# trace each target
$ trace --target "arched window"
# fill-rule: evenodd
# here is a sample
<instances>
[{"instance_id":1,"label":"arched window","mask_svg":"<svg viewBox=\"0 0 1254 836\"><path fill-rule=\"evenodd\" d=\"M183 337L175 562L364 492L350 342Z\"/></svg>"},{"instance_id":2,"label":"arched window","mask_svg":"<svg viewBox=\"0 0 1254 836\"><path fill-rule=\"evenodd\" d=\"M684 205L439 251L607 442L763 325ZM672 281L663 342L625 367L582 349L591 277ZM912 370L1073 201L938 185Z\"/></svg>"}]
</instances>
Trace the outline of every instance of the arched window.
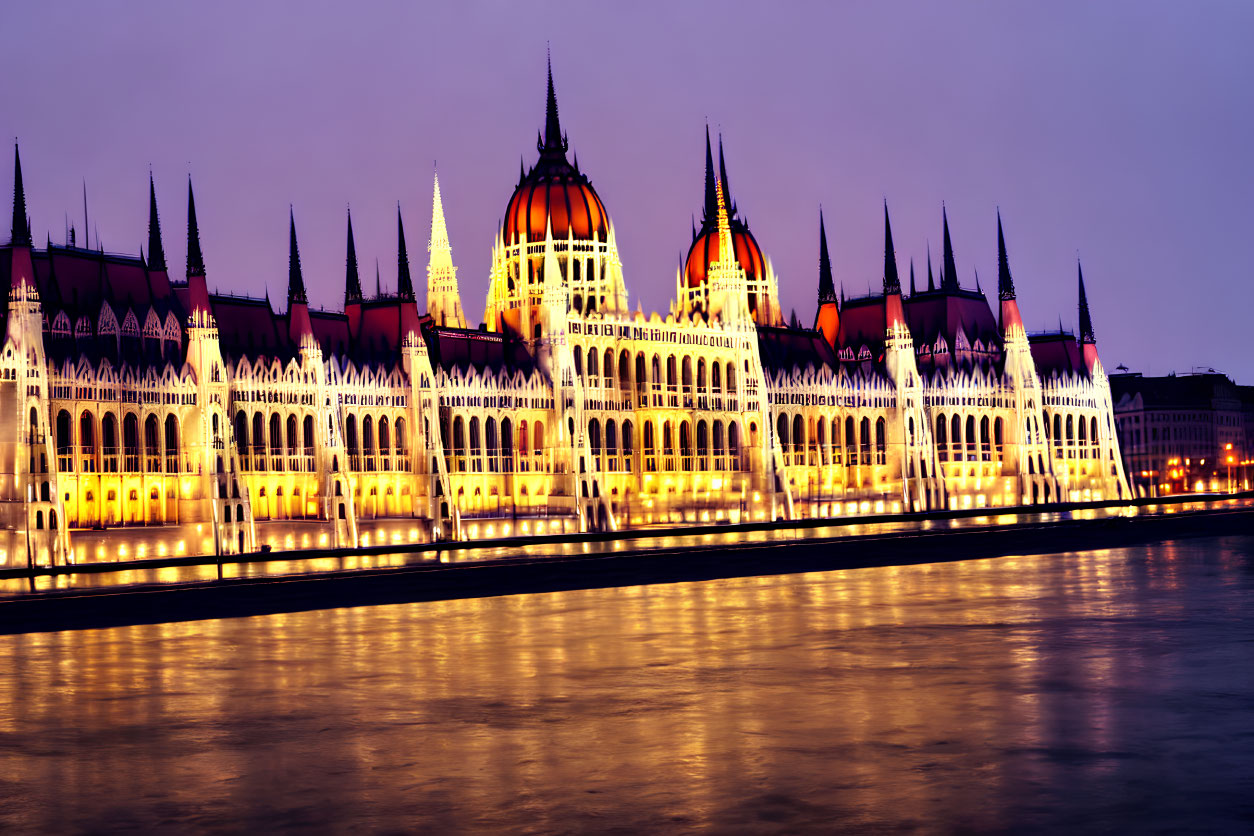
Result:
<instances>
[{"instance_id":1,"label":"arched window","mask_svg":"<svg viewBox=\"0 0 1254 836\"><path fill-rule=\"evenodd\" d=\"M987 462L991 460L991 451L990 422L988 416L982 416L980 424L980 455L981 461Z\"/></svg>"},{"instance_id":2,"label":"arched window","mask_svg":"<svg viewBox=\"0 0 1254 836\"><path fill-rule=\"evenodd\" d=\"M602 469L601 459L602 455L601 430L599 421L595 418L591 418L588 426L589 444L592 456L596 464L598 470Z\"/></svg>"},{"instance_id":3,"label":"arched window","mask_svg":"<svg viewBox=\"0 0 1254 836\"><path fill-rule=\"evenodd\" d=\"M728 455L730 470L735 471L743 470L741 463L740 436L739 426L737 422L731 421L728 425Z\"/></svg>"},{"instance_id":4,"label":"arched window","mask_svg":"<svg viewBox=\"0 0 1254 836\"><path fill-rule=\"evenodd\" d=\"M110 412L106 412L102 421L102 450L104 463L103 472L118 473L118 445L116 417Z\"/></svg>"},{"instance_id":5,"label":"arched window","mask_svg":"<svg viewBox=\"0 0 1254 836\"><path fill-rule=\"evenodd\" d=\"M697 371L696 386L699 393L703 395L708 394L708 383L706 363L704 358L699 358L697 364Z\"/></svg>"},{"instance_id":6,"label":"arched window","mask_svg":"<svg viewBox=\"0 0 1254 836\"><path fill-rule=\"evenodd\" d=\"M587 365L586 368L590 386L599 386L600 365L599 360L599 354L595 346L588 349Z\"/></svg>"},{"instance_id":7,"label":"arched window","mask_svg":"<svg viewBox=\"0 0 1254 836\"><path fill-rule=\"evenodd\" d=\"M855 425L853 417L846 417L844 433L846 456L846 461L849 466L856 466L859 462L857 451L857 442Z\"/></svg>"},{"instance_id":8,"label":"arched window","mask_svg":"<svg viewBox=\"0 0 1254 836\"><path fill-rule=\"evenodd\" d=\"M820 465L827 466L830 464L830 453L826 436L826 421L821 417L816 421L815 434L815 444L817 447Z\"/></svg>"},{"instance_id":9,"label":"arched window","mask_svg":"<svg viewBox=\"0 0 1254 836\"><path fill-rule=\"evenodd\" d=\"M666 471L675 471L675 452L672 423L668 421L663 423L662 428L662 437L664 460L663 469Z\"/></svg>"},{"instance_id":10,"label":"arched window","mask_svg":"<svg viewBox=\"0 0 1254 836\"><path fill-rule=\"evenodd\" d=\"M789 453L789 437L790 423L786 414L781 413L777 418L776 427L777 440L781 454L784 458L784 465L790 464Z\"/></svg>"},{"instance_id":11,"label":"arched window","mask_svg":"<svg viewBox=\"0 0 1254 836\"><path fill-rule=\"evenodd\" d=\"M1056 413L1053 418L1053 438L1055 447L1061 449L1063 442L1062 422L1061 415Z\"/></svg>"},{"instance_id":12,"label":"arched window","mask_svg":"<svg viewBox=\"0 0 1254 836\"><path fill-rule=\"evenodd\" d=\"M948 422L946 418L943 414L938 414L936 419L935 440L939 461L946 462L949 460L948 437Z\"/></svg>"},{"instance_id":13,"label":"arched window","mask_svg":"<svg viewBox=\"0 0 1254 836\"><path fill-rule=\"evenodd\" d=\"M612 350L607 349L603 355L603 365L602 374L604 387L608 389L613 387L615 382L614 373L614 358Z\"/></svg>"},{"instance_id":14,"label":"arched window","mask_svg":"<svg viewBox=\"0 0 1254 836\"><path fill-rule=\"evenodd\" d=\"M682 421L680 424L680 440L682 464L684 471L691 471L693 467L693 452L692 431L688 421Z\"/></svg>"},{"instance_id":15,"label":"arched window","mask_svg":"<svg viewBox=\"0 0 1254 836\"><path fill-rule=\"evenodd\" d=\"M666 378L667 392L667 405L673 407L678 407L679 402L676 358L672 355L667 358Z\"/></svg>"},{"instance_id":16,"label":"arched window","mask_svg":"<svg viewBox=\"0 0 1254 836\"><path fill-rule=\"evenodd\" d=\"M694 390L694 383L692 358L689 356L684 356L682 363L682 376L684 403L687 407L691 408L693 404Z\"/></svg>"},{"instance_id":17,"label":"arched window","mask_svg":"<svg viewBox=\"0 0 1254 836\"><path fill-rule=\"evenodd\" d=\"M545 428L543 422L535 421L533 428L533 456L535 468L538 472L543 469L543 457L545 449Z\"/></svg>"},{"instance_id":18,"label":"arched window","mask_svg":"<svg viewBox=\"0 0 1254 836\"><path fill-rule=\"evenodd\" d=\"M887 463L886 434L886 423L883 417L877 419L875 426L876 444L876 465L884 465Z\"/></svg>"},{"instance_id":19,"label":"arched window","mask_svg":"<svg viewBox=\"0 0 1254 836\"><path fill-rule=\"evenodd\" d=\"M296 469L295 457L299 455L300 439L300 433L298 419L293 413L287 417L286 424L286 430L287 452L289 457L293 459L291 465L292 469Z\"/></svg>"},{"instance_id":20,"label":"arched window","mask_svg":"<svg viewBox=\"0 0 1254 836\"><path fill-rule=\"evenodd\" d=\"M452 471L461 472L466 472L466 444L464 422L462 416L458 415L453 418L453 442L452 446L453 462Z\"/></svg>"},{"instance_id":21,"label":"arched window","mask_svg":"<svg viewBox=\"0 0 1254 836\"><path fill-rule=\"evenodd\" d=\"M245 411L241 410L236 413L234 430L238 456L242 458L247 456L248 452L248 420Z\"/></svg>"},{"instance_id":22,"label":"arched window","mask_svg":"<svg viewBox=\"0 0 1254 836\"><path fill-rule=\"evenodd\" d=\"M606 420L605 431L605 442L607 462L606 469L610 472L616 472L619 470L618 461L618 447L617 426L613 419Z\"/></svg>"},{"instance_id":23,"label":"arched window","mask_svg":"<svg viewBox=\"0 0 1254 836\"><path fill-rule=\"evenodd\" d=\"M509 473L514 471L512 424L509 418L503 418L501 422L502 462L502 468L504 472ZM398 445L399 443L400 422L398 420Z\"/></svg>"},{"instance_id":24,"label":"arched window","mask_svg":"<svg viewBox=\"0 0 1254 836\"><path fill-rule=\"evenodd\" d=\"M530 470L530 442L528 421L524 421L520 422L518 439L519 472L527 472Z\"/></svg>"},{"instance_id":25,"label":"arched window","mask_svg":"<svg viewBox=\"0 0 1254 836\"><path fill-rule=\"evenodd\" d=\"M55 440L58 453L58 468L60 472L72 472L74 468L74 461L76 457L74 452L73 421L71 414L66 410L59 410L56 421Z\"/></svg>"},{"instance_id":26,"label":"arched window","mask_svg":"<svg viewBox=\"0 0 1254 836\"><path fill-rule=\"evenodd\" d=\"M792 462L796 465L801 465L805 464L805 448L806 444L805 429L803 417L799 414L794 416L792 428Z\"/></svg>"},{"instance_id":27,"label":"arched window","mask_svg":"<svg viewBox=\"0 0 1254 836\"><path fill-rule=\"evenodd\" d=\"M706 420L699 420L696 427L697 469L703 471L709 470L710 464L709 458L710 454L708 431L708 426Z\"/></svg>"},{"instance_id":28,"label":"arched window","mask_svg":"<svg viewBox=\"0 0 1254 836\"><path fill-rule=\"evenodd\" d=\"M397 469L406 472L410 470L409 462L407 456L406 423L404 417L397 417L395 420L392 434L396 460L397 460Z\"/></svg>"},{"instance_id":29,"label":"arched window","mask_svg":"<svg viewBox=\"0 0 1254 836\"><path fill-rule=\"evenodd\" d=\"M161 436L159 420L155 414L151 414L146 418L144 427L145 447L145 471L158 474L161 470Z\"/></svg>"},{"instance_id":30,"label":"arched window","mask_svg":"<svg viewBox=\"0 0 1254 836\"><path fill-rule=\"evenodd\" d=\"M977 461L976 444L976 429L975 420L973 415L969 415L966 420L965 435L966 448L967 452L966 461Z\"/></svg>"},{"instance_id":31,"label":"arched window","mask_svg":"<svg viewBox=\"0 0 1254 836\"><path fill-rule=\"evenodd\" d=\"M124 472L140 472L140 457L139 424L138 417L133 413L127 413L123 420L124 456Z\"/></svg>"},{"instance_id":32,"label":"arched window","mask_svg":"<svg viewBox=\"0 0 1254 836\"><path fill-rule=\"evenodd\" d=\"M482 459L483 452L482 448L479 417L475 416L470 419L469 426L470 448L469 453L471 464L471 470L474 472L482 472L483 468Z\"/></svg>"},{"instance_id":33,"label":"arched window","mask_svg":"<svg viewBox=\"0 0 1254 836\"><path fill-rule=\"evenodd\" d=\"M1003 460L1004 440L1004 423L1003 418L999 416L994 420L994 438L993 436L995 457L999 461Z\"/></svg>"},{"instance_id":34,"label":"arched window","mask_svg":"<svg viewBox=\"0 0 1254 836\"><path fill-rule=\"evenodd\" d=\"M178 421L174 414L169 414L165 421L165 441L166 473L180 473L179 460L180 456L179 429Z\"/></svg>"},{"instance_id":35,"label":"arched window","mask_svg":"<svg viewBox=\"0 0 1254 836\"><path fill-rule=\"evenodd\" d=\"M646 420L643 426L643 444L645 459L644 469L647 471L657 471L655 435L654 426L652 421Z\"/></svg>"},{"instance_id":36,"label":"arched window","mask_svg":"<svg viewBox=\"0 0 1254 836\"><path fill-rule=\"evenodd\" d=\"M711 376L712 392L716 396L720 395L722 391L722 378L721 365L716 362L711 364Z\"/></svg>"},{"instance_id":37,"label":"arched window","mask_svg":"<svg viewBox=\"0 0 1254 836\"><path fill-rule=\"evenodd\" d=\"M867 464L872 464L871 451L871 428L868 416L861 419L860 428L860 459Z\"/></svg>"},{"instance_id":38,"label":"arched window","mask_svg":"<svg viewBox=\"0 0 1254 836\"><path fill-rule=\"evenodd\" d=\"M485 420L485 439L488 462L488 472L495 473L499 471L499 441L497 431L497 425L494 417L490 416Z\"/></svg>"}]
</instances>

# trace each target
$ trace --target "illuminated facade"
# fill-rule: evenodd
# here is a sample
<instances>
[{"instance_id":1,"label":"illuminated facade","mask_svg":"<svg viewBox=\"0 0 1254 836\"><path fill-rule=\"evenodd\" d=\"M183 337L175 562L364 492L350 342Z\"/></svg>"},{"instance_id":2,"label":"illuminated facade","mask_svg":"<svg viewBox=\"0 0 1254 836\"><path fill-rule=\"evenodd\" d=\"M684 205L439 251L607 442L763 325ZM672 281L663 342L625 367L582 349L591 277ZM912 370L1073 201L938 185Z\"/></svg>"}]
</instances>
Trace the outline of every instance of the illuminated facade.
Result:
<instances>
[{"instance_id":1,"label":"illuminated facade","mask_svg":"<svg viewBox=\"0 0 1254 836\"><path fill-rule=\"evenodd\" d=\"M309 308L292 218L287 311L275 314L267 300L209 293L190 183L186 282L169 278L151 182L148 254L130 258L67 245L33 249L18 160L11 241L0 260L10 290L0 371L0 565L327 546L384 545L450 539L1046 503L1128 496L1109 394L1080 281L1080 338L1063 333L1028 338L1020 318L999 224L999 316L981 292L960 288L946 218L940 283L902 293L886 211L883 291L861 299L838 300L821 223L818 314L813 328L784 324L774 271L729 197L721 141L717 178L707 135L705 208L666 315L631 312L610 214L584 174L568 160L550 74L545 128L536 165L521 174L493 249L484 325L468 329L436 180L424 311L419 309L398 213L398 293L369 298L362 292L350 218L343 311Z\"/></svg>"}]
</instances>

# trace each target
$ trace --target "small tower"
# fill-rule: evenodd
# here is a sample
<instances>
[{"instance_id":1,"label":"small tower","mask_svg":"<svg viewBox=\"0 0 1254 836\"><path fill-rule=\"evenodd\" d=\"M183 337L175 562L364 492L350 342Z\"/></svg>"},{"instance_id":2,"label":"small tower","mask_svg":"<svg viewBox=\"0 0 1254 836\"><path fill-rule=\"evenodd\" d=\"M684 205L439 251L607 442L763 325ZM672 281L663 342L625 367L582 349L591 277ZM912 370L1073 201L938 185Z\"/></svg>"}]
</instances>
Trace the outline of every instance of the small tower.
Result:
<instances>
[{"instance_id":1,"label":"small tower","mask_svg":"<svg viewBox=\"0 0 1254 836\"><path fill-rule=\"evenodd\" d=\"M188 186L187 275L189 298L189 317L194 325L201 327L209 327L212 323L212 315L207 287L205 266L200 243L192 183L189 175Z\"/></svg>"},{"instance_id":2,"label":"small tower","mask_svg":"<svg viewBox=\"0 0 1254 836\"><path fill-rule=\"evenodd\" d=\"M816 314L815 329L821 333L826 342L834 348L839 330L839 313L836 293L826 238L823 214L820 209L819 275L818 294L818 309Z\"/></svg>"},{"instance_id":3,"label":"small tower","mask_svg":"<svg viewBox=\"0 0 1254 836\"><path fill-rule=\"evenodd\" d=\"M716 180L716 209L718 244L718 260L710 263L707 270L709 289L709 312L711 319L719 317L726 327L750 329L754 323L748 305L748 291L746 274L736 257L728 214L721 182Z\"/></svg>"},{"instance_id":4,"label":"small tower","mask_svg":"<svg viewBox=\"0 0 1254 836\"><path fill-rule=\"evenodd\" d=\"M359 333L363 295L361 284L350 210L347 217L346 269L344 307L350 334L354 337Z\"/></svg>"},{"instance_id":5,"label":"small tower","mask_svg":"<svg viewBox=\"0 0 1254 836\"><path fill-rule=\"evenodd\" d=\"M467 328L460 299L456 268L453 263L450 244L443 209L438 173L434 175L432 216L430 238L428 247L429 257L427 268L427 312L439 327Z\"/></svg>"},{"instance_id":6,"label":"small tower","mask_svg":"<svg viewBox=\"0 0 1254 836\"><path fill-rule=\"evenodd\" d=\"M307 295L302 273L294 221L294 210L289 210L290 231L289 252L288 315L289 338L299 347L305 347L307 343L313 341L312 325L308 310Z\"/></svg>"},{"instance_id":7,"label":"small tower","mask_svg":"<svg viewBox=\"0 0 1254 836\"><path fill-rule=\"evenodd\" d=\"M947 211L943 204L942 210L943 226L943 255L941 279L941 286L943 290L953 291L959 289L958 276L947 219Z\"/></svg>"},{"instance_id":8,"label":"small tower","mask_svg":"<svg viewBox=\"0 0 1254 836\"><path fill-rule=\"evenodd\" d=\"M885 244L883 286L883 292L885 299L885 326L890 336L896 329L904 329L906 325L902 300L902 289L897 267L890 220L886 200L884 206L885 232Z\"/></svg>"},{"instance_id":9,"label":"small tower","mask_svg":"<svg viewBox=\"0 0 1254 836\"><path fill-rule=\"evenodd\" d=\"M1091 372L1098 361L1095 336L1087 299L1081 264L1077 259L1078 285L1079 340L1086 365Z\"/></svg>"}]
</instances>

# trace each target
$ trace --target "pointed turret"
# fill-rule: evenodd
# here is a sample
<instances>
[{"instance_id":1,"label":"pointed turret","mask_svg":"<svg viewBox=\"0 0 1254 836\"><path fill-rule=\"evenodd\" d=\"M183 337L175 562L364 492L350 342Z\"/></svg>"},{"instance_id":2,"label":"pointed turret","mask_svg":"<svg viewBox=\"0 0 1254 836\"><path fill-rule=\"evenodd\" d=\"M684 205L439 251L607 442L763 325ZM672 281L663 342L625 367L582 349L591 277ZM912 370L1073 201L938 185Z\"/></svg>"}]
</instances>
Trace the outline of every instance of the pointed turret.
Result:
<instances>
[{"instance_id":1,"label":"pointed turret","mask_svg":"<svg viewBox=\"0 0 1254 836\"><path fill-rule=\"evenodd\" d=\"M429 257L427 268L427 311L437 325L447 327L466 328L466 323L460 300L460 296L443 207L439 180L437 172L434 177L431 231L428 247Z\"/></svg>"},{"instance_id":2,"label":"pointed turret","mask_svg":"<svg viewBox=\"0 0 1254 836\"><path fill-rule=\"evenodd\" d=\"M1082 267L1077 259L1078 281L1079 336L1082 345L1095 345L1096 341L1085 290Z\"/></svg>"},{"instance_id":3,"label":"pointed turret","mask_svg":"<svg viewBox=\"0 0 1254 836\"><path fill-rule=\"evenodd\" d=\"M189 176L188 185L188 230L187 253L187 276L190 278L195 276L204 277L206 273L203 255L201 250L192 183Z\"/></svg>"},{"instance_id":4,"label":"pointed turret","mask_svg":"<svg viewBox=\"0 0 1254 836\"><path fill-rule=\"evenodd\" d=\"M1003 301L1012 300L1016 298L1014 287L1009 267L1000 213L998 209L997 216L998 248L998 298Z\"/></svg>"},{"instance_id":5,"label":"pointed turret","mask_svg":"<svg viewBox=\"0 0 1254 836\"><path fill-rule=\"evenodd\" d=\"M289 212L290 232L289 251L288 317L289 321L289 335L293 342L302 347L313 337L312 327L308 309L307 295L302 273L294 221L294 211L290 207Z\"/></svg>"},{"instance_id":6,"label":"pointed turret","mask_svg":"<svg viewBox=\"0 0 1254 836\"><path fill-rule=\"evenodd\" d=\"M935 291L935 284L932 263L930 257L930 241L927 248L927 291Z\"/></svg>"},{"instance_id":7,"label":"pointed turret","mask_svg":"<svg viewBox=\"0 0 1254 836\"><path fill-rule=\"evenodd\" d=\"M15 141L15 162L13 207L11 231L11 243L15 246L25 246L30 247L32 243L32 237L27 213L20 159L20 152Z\"/></svg>"},{"instance_id":8,"label":"pointed turret","mask_svg":"<svg viewBox=\"0 0 1254 836\"><path fill-rule=\"evenodd\" d=\"M943 218L943 257L941 283L942 289L951 290L959 289L958 277L947 219L947 212L943 204L942 214Z\"/></svg>"},{"instance_id":9,"label":"pointed turret","mask_svg":"<svg viewBox=\"0 0 1254 836\"><path fill-rule=\"evenodd\" d=\"M901 295L901 286L895 258L895 251L892 238L891 225L886 200L884 206L885 230L885 246L883 284L883 291L885 296L894 294Z\"/></svg>"},{"instance_id":10,"label":"pointed turret","mask_svg":"<svg viewBox=\"0 0 1254 836\"><path fill-rule=\"evenodd\" d=\"M836 294L829 254L825 231L824 216L820 208L820 235L818 301L820 306L826 303L834 303L836 299Z\"/></svg>"},{"instance_id":11,"label":"pointed turret","mask_svg":"<svg viewBox=\"0 0 1254 836\"><path fill-rule=\"evenodd\" d=\"M400 207L398 202L398 296L405 300L414 300L415 296L406 245Z\"/></svg>"},{"instance_id":12,"label":"pointed turret","mask_svg":"<svg viewBox=\"0 0 1254 836\"><path fill-rule=\"evenodd\" d=\"M891 226L886 200L884 206L885 228L885 247L883 285L885 320L885 326L890 336L906 326L901 291L901 285L896 263L895 250L892 237Z\"/></svg>"},{"instance_id":13,"label":"pointed turret","mask_svg":"<svg viewBox=\"0 0 1254 836\"><path fill-rule=\"evenodd\" d=\"M828 344L834 347L839 332L839 311L826 238L823 214L820 209L819 285L818 294L818 310L816 314L815 329L821 333Z\"/></svg>"},{"instance_id":14,"label":"pointed turret","mask_svg":"<svg viewBox=\"0 0 1254 836\"><path fill-rule=\"evenodd\" d=\"M165 272L167 268L165 255L161 236L153 176L150 171L150 208L148 243L148 262L149 270L155 272Z\"/></svg>"},{"instance_id":15,"label":"pointed turret","mask_svg":"<svg viewBox=\"0 0 1254 836\"><path fill-rule=\"evenodd\" d=\"M912 256L909 263L910 296L914 296L917 291L916 286L915 271Z\"/></svg>"},{"instance_id":16,"label":"pointed turret","mask_svg":"<svg viewBox=\"0 0 1254 836\"><path fill-rule=\"evenodd\" d=\"M189 293L189 305L193 318L209 317L211 310L207 287L205 266L200 244L193 189L190 175L188 181L188 221L187 244L187 277Z\"/></svg>"},{"instance_id":17,"label":"pointed turret","mask_svg":"<svg viewBox=\"0 0 1254 836\"><path fill-rule=\"evenodd\" d=\"M350 210L347 215L346 275L345 290L345 309L354 304L360 304L363 297L359 274L359 270Z\"/></svg>"},{"instance_id":18,"label":"pointed turret","mask_svg":"<svg viewBox=\"0 0 1254 836\"><path fill-rule=\"evenodd\" d=\"M717 205L714 168L709 130L707 123L706 130L705 188L705 200L703 214L703 225L715 222L717 211ZM694 231L694 241L696 236Z\"/></svg>"},{"instance_id":19,"label":"pointed turret","mask_svg":"<svg viewBox=\"0 0 1254 836\"><path fill-rule=\"evenodd\" d=\"M294 222L294 210L290 207L289 212L290 230L288 299L289 305L296 303L307 304L307 295L301 267L296 232Z\"/></svg>"}]
</instances>

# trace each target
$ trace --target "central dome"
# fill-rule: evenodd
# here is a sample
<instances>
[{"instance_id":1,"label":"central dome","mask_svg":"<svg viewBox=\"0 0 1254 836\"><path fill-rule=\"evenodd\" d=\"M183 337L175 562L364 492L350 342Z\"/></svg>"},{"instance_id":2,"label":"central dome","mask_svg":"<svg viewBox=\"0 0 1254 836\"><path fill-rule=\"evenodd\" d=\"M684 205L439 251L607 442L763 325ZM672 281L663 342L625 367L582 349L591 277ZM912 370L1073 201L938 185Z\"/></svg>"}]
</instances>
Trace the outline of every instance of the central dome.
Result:
<instances>
[{"instance_id":1,"label":"central dome","mask_svg":"<svg viewBox=\"0 0 1254 836\"><path fill-rule=\"evenodd\" d=\"M706 282L709 265L718 262L721 257L718 230L715 226L706 225L694 240L687 256L685 267L685 277L689 287L696 287ZM751 232L738 220L733 220L730 224L735 255L748 280L761 279L765 274L764 259L760 248Z\"/></svg>"},{"instance_id":2,"label":"central dome","mask_svg":"<svg viewBox=\"0 0 1254 836\"><path fill-rule=\"evenodd\" d=\"M535 166L522 177L507 205L502 233L503 243L508 246L523 243L543 242L547 226L551 224L554 240L563 240L569 237L579 240L605 242L609 233L609 220L604 205L586 176L567 160L568 141L561 132L550 66L548 74L546 121L544 137L536 143L540 156Z\"/></svg>"}]
</instances>

